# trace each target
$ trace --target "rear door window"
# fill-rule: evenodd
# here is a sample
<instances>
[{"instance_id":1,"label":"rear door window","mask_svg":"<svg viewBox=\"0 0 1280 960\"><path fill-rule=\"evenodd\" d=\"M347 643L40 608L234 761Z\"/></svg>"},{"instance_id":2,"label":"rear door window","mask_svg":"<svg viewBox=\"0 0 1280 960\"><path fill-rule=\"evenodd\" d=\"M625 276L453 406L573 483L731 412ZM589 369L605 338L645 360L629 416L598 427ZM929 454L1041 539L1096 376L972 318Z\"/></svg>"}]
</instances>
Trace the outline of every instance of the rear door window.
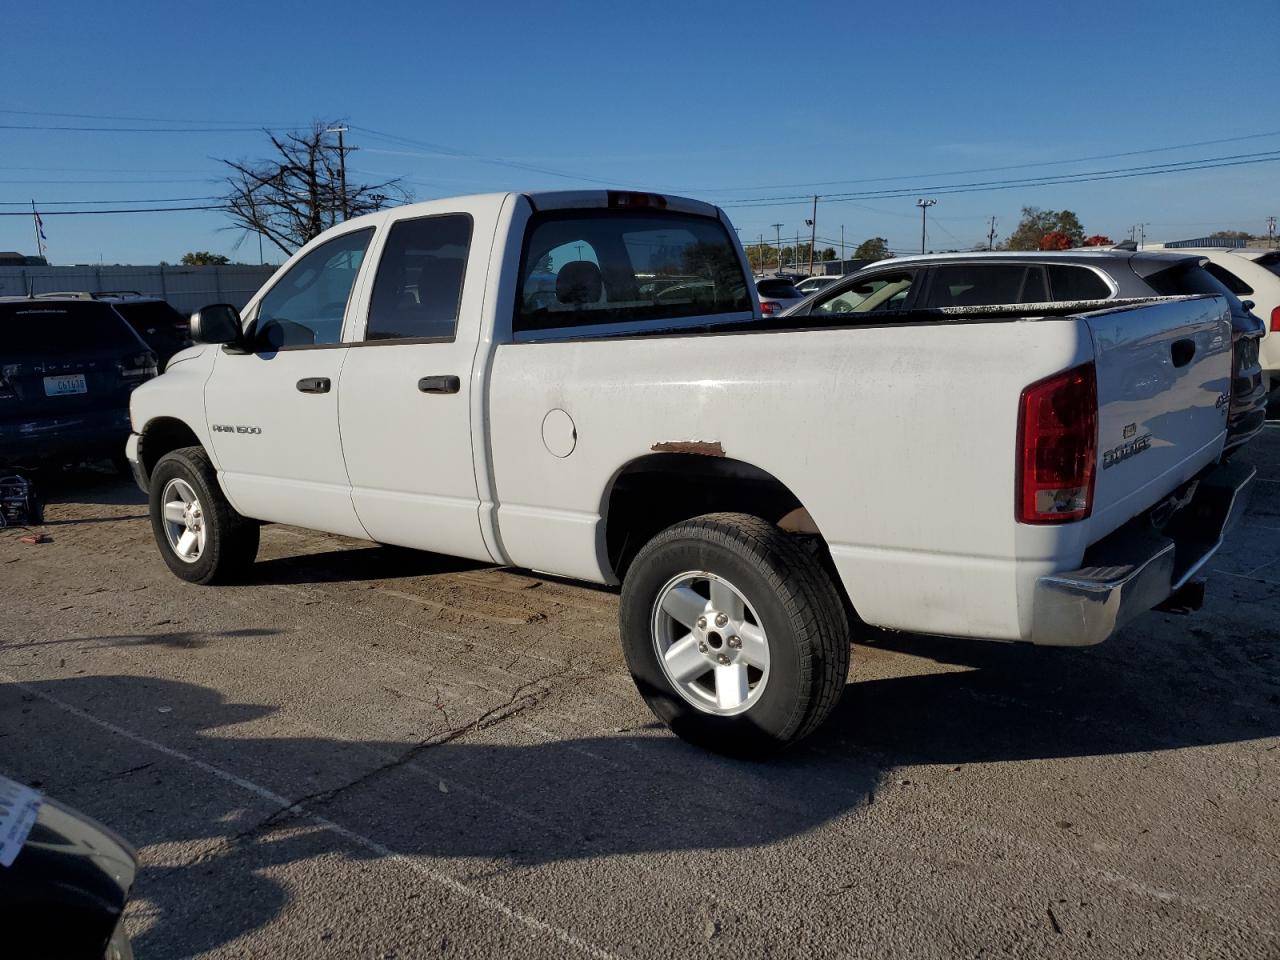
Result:
<instances>
[{"instance_id":1,"label":"rear door window","mask_svg":"<svg viewBox=\"0 0 1280 960\"><path fill-rule=\"evenodd\" d=\"M1053 302L1066 302L1084 300L1107 299L1111 297L1111 290L1107 283L1094 271L1086 267L1067 264L1051 264L1046 267Z\"/></svg>"},{"instance_id":2,"label":"rear door window","mask_svg":"<svg viewBox=\"0 0 1280 960\"><path fill-rule=\"evenodd\" d=\"M472 229L472 218L464 213L397 221L392 227L380 259L374 284L365 337L367 341L407 339L452 339L455 335Z\"/></svg>"},{"instance_id":3,"label":"rear door window","mask_svg":"<svg viewBox=\"0 0 1280 960\"><path fill-rule=\"evenodd\" d=\"M522 257L519 296L514 319L515 332L558 329L633 321L652 326L677 318L751 312L753 305L737 249L719 218L661 211L573 210L536 214L529 228Z\"/></svg>"},{"instance_id":4,"label":"rear door window","mask_svg":"<svg viewBox=\"0 0 1280 960\"><path fill-rule=\"evenodd\" d=\"M16 303L0 304L0 360L11 356L60 355L99 352L137 350L143 346L121 317L107 304L89 301L58 303L45 301L38 304Z\"/></svg>"},{"instance_id":5,"label":"rear door window","mask_svg":"<svg viewBox=\"0 0 1280 960\"><path fill-rule=\"evenodd\" d=\"M1023 303L1042 302L1045 298L1044 270L1040 265L967 263L935 266L925 307L950 307L1008 305Z\"/></svg>"}]
</instances>

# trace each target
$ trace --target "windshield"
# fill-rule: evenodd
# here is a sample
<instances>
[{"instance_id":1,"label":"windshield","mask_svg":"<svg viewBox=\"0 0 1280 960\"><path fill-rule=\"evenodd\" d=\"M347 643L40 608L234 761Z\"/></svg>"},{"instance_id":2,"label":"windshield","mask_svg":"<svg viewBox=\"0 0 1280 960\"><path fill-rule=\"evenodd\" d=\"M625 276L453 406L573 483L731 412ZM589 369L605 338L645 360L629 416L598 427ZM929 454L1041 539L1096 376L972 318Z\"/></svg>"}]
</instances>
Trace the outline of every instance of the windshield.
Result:
<instances>
[{"instance_id":1,"label":"windshield","mask_svg":"<svg viewBox=\"0 0 1280 960\"><path fill-rule=\"evenodd\" d=\"M64 354L114 350L141 349L142 345L108 304L90 301L68 302L45 302L0 303L0 358L27 354L50 353Z\"/></svg>"},{"instance_id":2,"label":"windshield","mask_svg":"<svg viewBox=\"0 0 1280 960\"><path fill-rule=\"evenodd\" d=\"M625 321L663 321L677 318L752 311L752 304L738 251L724 225L717 218L661 211L575 210L536 215L527 235L520 274L520 294L514 322L515 331L541 330Z\"/></svg>"}]
</instances>

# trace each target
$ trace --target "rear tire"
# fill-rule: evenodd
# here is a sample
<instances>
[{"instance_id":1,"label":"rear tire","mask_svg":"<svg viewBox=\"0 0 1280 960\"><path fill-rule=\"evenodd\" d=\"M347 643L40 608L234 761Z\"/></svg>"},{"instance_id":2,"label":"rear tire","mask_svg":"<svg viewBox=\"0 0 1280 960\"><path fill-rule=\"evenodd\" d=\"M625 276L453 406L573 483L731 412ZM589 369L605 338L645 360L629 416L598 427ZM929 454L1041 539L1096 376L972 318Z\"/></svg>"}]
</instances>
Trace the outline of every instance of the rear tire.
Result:
<instances>
[{"instance_id":1,"label":"rear tire","mask_svg":"<svg viewBox=\"0 0 1280 960\"><path fill-rule=\"evenodd\" d=\"M175 575L189 582L205 585L228 582L242 576L253 563L259 546L260 526L256 521L243 517L232 508L220 489L215 469L203 447L193 446L175 450L161 458L151 474L149 506L153 531L163 559Z\"/></svg>"},{"instance_id":2,"label":"rear tire","mask_svg":"<svg viewBox=\"0 0 1280 960\"><path fill-rule=\"evenodd\" d=\"M655 715L681 737L715 751L748 758L763 757L808 735L832 712L846 684L850 655L849 623L831 577L797 539L754 515L723 513L700 516L665 529L641 549L627 572L621 595L620 622L623 647L635 684Z\"/></svg>"}]
</instances>

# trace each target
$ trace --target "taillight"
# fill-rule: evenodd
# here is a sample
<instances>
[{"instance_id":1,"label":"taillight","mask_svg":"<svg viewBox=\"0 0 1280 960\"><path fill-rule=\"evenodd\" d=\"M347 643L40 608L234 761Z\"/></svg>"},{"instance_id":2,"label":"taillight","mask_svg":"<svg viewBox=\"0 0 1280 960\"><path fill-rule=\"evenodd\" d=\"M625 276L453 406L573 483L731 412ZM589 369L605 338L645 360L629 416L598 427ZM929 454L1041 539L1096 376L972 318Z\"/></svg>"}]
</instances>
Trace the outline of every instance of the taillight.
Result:
<instances>
[{"instance_id":1,"label":"taillight","mask_svg":"<svg viewBox=\"0 0 1280 960\"><path fill-rule=\"evenodd\" d=\"M133 379L147 379L157 375L158 357L152 351L145 351L126 358L121 362L120 369L123 377Z\"/></svg>"},{"instance_id":2,"label":"taillight","mask_svg":"<svg viewBox=\"0 0 1280 960\"><path fill-rule=\"evenodd\" d=\"M1272 332L1280 332L1280 306L1275 306L1271 312L1270 317L1269 330Z\"/></svg>"},{"instance_id":3,"label":"taillight","mask_svg":"<svg viewBox=\"0 0 1280 960\"><path fill-rule=\"evenodd\" d=\"M771 316L780 312L781 306L778 302L768 301L761 301L761 311L763 316Z\"/></svg>"},{"instance_id":4,"label":"taillight","mask_svg":"<svg viewBox=\"0 0 1280 960\"><path fill-rule=\"evenodd\" d=\"M1020 522L1038 524L1067 522L1085 518L1091 513L1097 455L1097 429L1098 409L1095 367L1090 363L1047 378L1025 388L1021 394L1018 443L1017 518Z\"/></svg>"}]
</instances>

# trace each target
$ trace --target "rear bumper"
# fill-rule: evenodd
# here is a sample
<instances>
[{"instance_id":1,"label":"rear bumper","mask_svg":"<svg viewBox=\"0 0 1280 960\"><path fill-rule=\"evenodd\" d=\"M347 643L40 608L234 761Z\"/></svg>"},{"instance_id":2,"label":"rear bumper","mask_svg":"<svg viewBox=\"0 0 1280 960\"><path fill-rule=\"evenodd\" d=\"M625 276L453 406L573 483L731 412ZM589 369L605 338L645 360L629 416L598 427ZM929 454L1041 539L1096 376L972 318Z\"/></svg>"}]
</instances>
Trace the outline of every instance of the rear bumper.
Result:
<instances>
[{"instance_id":1,"label":"rear bumper","mask_svg":"<svg viewBox=\"0 0 1280 960\"><path fill-rule=\"evenodd\" d=\"M117 455L131 431L127 406L80 416L39 419L34 421L0 423L0 463L26 465L41 461L73 462Z\"/></svg>"},{"instance_id":2,"label":"rear bumper","mask_svg":"<svg viewBox=\"0 0 1280 960\"><path fill-rule=\"evenodd\" d=\"M1086 556L1088 567L1040 577L1035 588L1031 641L1039 645L1082 646L1099 643L1135 617L1155 607L1194 580L1245 511L1256 469L1245 462L1220 465L1199 479L1189 502L1159 531L1136 520L1091 547Z\"/></svg>"}]
</instances>

